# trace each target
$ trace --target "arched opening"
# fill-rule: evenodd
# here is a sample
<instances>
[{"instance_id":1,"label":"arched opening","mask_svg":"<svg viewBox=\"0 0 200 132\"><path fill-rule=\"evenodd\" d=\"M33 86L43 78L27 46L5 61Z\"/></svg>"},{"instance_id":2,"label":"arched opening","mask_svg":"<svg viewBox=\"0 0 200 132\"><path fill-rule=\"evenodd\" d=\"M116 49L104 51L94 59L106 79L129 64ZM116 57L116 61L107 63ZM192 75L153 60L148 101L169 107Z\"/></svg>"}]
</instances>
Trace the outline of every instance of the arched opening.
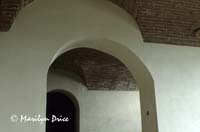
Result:
<instances>
[{"instance_id":1,"label":"arched opening","mask_svg":"<svg viewBox=\"0 0 200 132\"><path fill-rule=\"evenodd\" d=\"M71 93L61 90L55 90L47 93L47 98L46 113L46 117L49 119L46 123L46 132L55 132L59 131L78 132L79 126L79 108L78 103L76 99Z\"/></svg>"},{"instance_id":2,"label":"arched opening","mask_svg":"<svg viewBox=\"0 0 200 132\"><path fill-rule=\"evenodd\" d=\"M123 131L132 131L141 132L141 119L140 104L139 91L135 81L134 77L127 68L120 60L109 54L99 50L91 48L83 48L75 48L68 51L60 55L52 64L49 70L49 77L48 90L61 89L72 93L79 98L77 98L80 104L81 112L80 120L82 131L88 131L92 128L99 132L106 130L118 132ZM75 115L75 107L73 106L73 102L66 98L66 96L57 92L49 93L47 94L47 116L52 116L52 114L58 116L65 115L72 119L71 122L63 124L59 122L51 124L47 123L47 132L60 131L68 131L72 132L75 131L75 121L73 120ZM53 105L53 111L48 111L48 109L52 109ZM79 85L75 85L72 83L79 83ZM82 86L85 90L81 91ZM102 122L99 125L98 122ZM119 123L121 125L119 128ZM116 103L120 103L119 105ZM50 108L48 104L51 106ZM87 106L87 108L83 107Z\"/></svg>"},{"instance_id":3,"label":"arched opening","mask_svg":"<svg viewBox=\"0 0 200 132\"><path fill-rule=\"evenodd\" d=\"M127 67L127 68L134 77L140 92L140 99L142 122L142 132L153 132L158 131L157 120L156 109L155 94L153 80L148 70L145 66L135 54L129 49L127 47L120 44L116 42L106 39L83 39L85 40L73 41L72 41L59 49L51 62L52 65L56 70L57 68L53 66L57 59L63 55L64 54L68 52L68 53L76 49L83 48L89 48L95 50L101 51L112 56L117 59ZM89 101L93 99L87 99L88 103L84 104L83 102L79 102L82 106L79 107L81 108L83 105L85 110L89 110L84 107L95 109L93 107L98 105L94 103L90 104L92 103ZM79 74L79 79L84 81L79 81L84 84L85 84L86 87L88 84L86 80L87 79L84 74ZM79 93L74 96L78 97L78 101L82 101L81 96L80 98L81 93ZM122 108L124 107L120 105L122 104L126 104L122 102L117 102L119 103L117 108ZM83 95L87 97L90 97L86 94L90 91L84 90L81 91L86 91ZM88 126L88 124L85 125L89 128L94 129L94 127ZM106 103L110 101L104 100L105 101L102 101ZM94 97L96 101L97 100L98 100L95 95ZM73 91L73 88L68 91ZM126 118L131 117L126 115ZM124 126L119 124L118 124L118 126ZM75 73L77 72L73 71L71 72ZM111 106L108 103L107 106ZM89 113L89 111L88 111L84 113ZM113 115L110 119L114 117ZM82 122L86 121L84 119L84 121L80 121ZM133 99L132 102L133 104ZM81 116L80 119L81 120Z\"/></svg>"}]
</instances>

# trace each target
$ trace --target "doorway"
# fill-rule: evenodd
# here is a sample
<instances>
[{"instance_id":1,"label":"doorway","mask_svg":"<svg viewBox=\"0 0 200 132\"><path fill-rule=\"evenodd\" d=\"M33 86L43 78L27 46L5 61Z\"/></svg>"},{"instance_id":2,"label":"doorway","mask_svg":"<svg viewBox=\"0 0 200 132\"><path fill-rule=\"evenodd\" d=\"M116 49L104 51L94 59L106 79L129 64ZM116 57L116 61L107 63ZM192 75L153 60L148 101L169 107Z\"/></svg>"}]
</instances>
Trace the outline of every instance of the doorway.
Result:
<instances>
[{"instance_id":1,"label":"doorway","mask_svg":"<svg viewBox=\"0 0 200 132\"><path fill-rule=\"evenodd\" d=\"M46 122L46 132L58 132L56 131L62 132L66 131L67 132L77 132L78 130L78 129L77 125L78 121L77 104L74 103L77 103L73 99L71 94L66 92L65 93L60 91L52 91L47 93L47 96L46 117L50 120Z\"/></svg>"}]
</instances>

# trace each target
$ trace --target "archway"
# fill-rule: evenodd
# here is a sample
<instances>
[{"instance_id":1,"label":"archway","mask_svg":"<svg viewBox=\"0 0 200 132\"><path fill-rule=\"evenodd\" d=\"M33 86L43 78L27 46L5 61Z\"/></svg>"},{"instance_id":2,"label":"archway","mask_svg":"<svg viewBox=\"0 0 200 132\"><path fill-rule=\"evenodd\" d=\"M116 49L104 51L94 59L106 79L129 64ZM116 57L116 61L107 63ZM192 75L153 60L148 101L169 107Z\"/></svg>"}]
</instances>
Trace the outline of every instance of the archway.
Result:
<instances>
[{"instance_id":1,"label":"archway","mask_svg":"<svg viewBox=\"0 0 200 132\"><path fill-rule=\"evenodd\" d=\"M47 98L46 113L46 117L50 120L46 122L46 132L67 131L72 132L79 132L79 107L78 102L74 96L70 93L66 91L62 90L54 90L47 93Z\"/></svg>"},{"instance_id":2,"label":"archway","mask_svg":"<svg viewBox=\"0 0 200 132\"><path fill-rule=\"evenodd\" d=\"M92 39L85 39L77 41L73 41L68 43L59 49L54 57L51 62L52 64L56 58L60 55L72 49L78 48L82 48L86 47L87 48L91 48L99 50L112 55L113 56L117 58L126 65L130 72L134 75L135 79L140 91L141 110L142 120L142 131L145 132L158 132L157 115L156 110L156 106L155 95L153 79L150 73L146 67L134 53L130 49L123 45L108 39L103 39L96 38Z\"/></svg>"}]
</instances>

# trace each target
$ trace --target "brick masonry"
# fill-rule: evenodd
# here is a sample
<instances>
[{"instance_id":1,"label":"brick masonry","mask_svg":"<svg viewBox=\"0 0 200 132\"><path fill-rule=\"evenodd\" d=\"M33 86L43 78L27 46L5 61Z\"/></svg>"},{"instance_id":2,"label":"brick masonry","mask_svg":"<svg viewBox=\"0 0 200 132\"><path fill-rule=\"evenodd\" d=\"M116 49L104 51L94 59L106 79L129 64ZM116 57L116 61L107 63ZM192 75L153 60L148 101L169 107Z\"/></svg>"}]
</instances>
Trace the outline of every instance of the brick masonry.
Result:
<instances>
[{"instance_id":1,"label":"brick masonry","mask_svg":"<svg viewBox=\"0 0 200 132\"><path fill-rule=\"evenodd\" d=\"M128 70L124 64L119 61L119 60L112 56L103 52L97 50L86 48L78 48L65 53L56 59L56 60L52 65L50 69L60 69L73 72L80 76L89 90L115 90L126 91L137 90L136 84L135 80Z\"/></svg>"},{"instance_id":2,"label":"brick masonry","mask_svg":"<svg viewBox=\"0 0 200 132\"><path fill-rule=\"evenodd\" d=\"M196 46L200 46L200 42L199 31L193 32L195 29L200 28L200 0L109 0L116 4L129 13L130 13L137 22L140 28L143 38L145 42L149 42L162 43L179 45ZM0 0L0 31L7 31L10 29L13 22L19 11L25 6L34 0Z\"/></svg>"},{"instance_id":3,"label":"brick masonry","mask_svg":"<svg viewBox=\"0 0 200 132\"><path fill-rule=\"evenodd\" d=\"M194 32L193 31L198 28L200 28L200 1L198 0L110 0L115 3L124 9L132 15L136 20L140 28L144 41L147 42L163 43L172 44L182 45L195 46L200 46L200 40L199 33L200 31Z\"/></svg>"},{"instance_id":4,"label":"brick masonry","mask_svg":"<svg viewBox=\"0 0 200 132\"><path fill-rule=\"evenodd\" d=\"M8 31L11 27L14 21L14 20L21 9L33 1L34 0L0 0L0 31Z\"/></svg>"}]
</instances>

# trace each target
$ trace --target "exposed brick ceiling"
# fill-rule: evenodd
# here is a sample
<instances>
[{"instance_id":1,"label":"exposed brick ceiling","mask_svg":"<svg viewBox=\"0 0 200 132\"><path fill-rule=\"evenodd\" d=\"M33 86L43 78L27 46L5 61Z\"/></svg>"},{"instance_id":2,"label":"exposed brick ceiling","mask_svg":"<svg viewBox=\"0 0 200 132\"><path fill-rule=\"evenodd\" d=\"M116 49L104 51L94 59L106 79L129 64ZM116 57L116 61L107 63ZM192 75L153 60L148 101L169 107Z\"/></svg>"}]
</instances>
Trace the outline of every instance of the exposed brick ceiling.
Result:
<instances>
[{"instance_id":1,"label":"exposed brick ceiling","mask_svg":"<svg viewBox=\"0 0 200 132\"><path fill-rule=\"evenodd\" d=\"M138 24L142 33L142 34L144 41L149 42L163 43L172 44L184 45L195 46L200 46L200 37L198 28L200 28L200 0L110 0L115 3L124 9L128 12L134 17Z\"/></svg>"},{"instance_id":2,"label":"exposed brick ceiling","mask_svg":"<svg viewBox=\"0 0 200 132\"><path fill-rule=\"evenodd\" d=\"M127 11L129 13L130 13L137 22L140 28L144 41L147 42L163 43L170 44L182 45L195 46L200 46L200 1L198 0L109 0L111 1ZM11 28L12 22L13 24L15 18L18 13L22 8L33 0L0 0L0 31L7 31Z\"/></svg>"},{"instance_id":3,"label":"exposed brick ceiling","mask_svg":"<svg viewBox=\"0 0 200 132\"><path fill-rule=\"evenodd\" d=\"M34 0L0 0L0 31L8 31L11 27L13 23L15 18L20 10L28 4L32 2Z\"/></svg>"},{"instance_id":4,"label":"exposed brick ceiling","mask_svg":"<svg viewBox=\"0 0 200 132\"><path fill-rule=\"evenodd\" d=\"M103 52L97 50L86 48L78 48L73 50L72 50L65 53L56 59L54 63L51 65L50 70L55 70L57 69L75 73L81 78L82 78L83 82L87 87L90 90L117 90L128 91L137 90L136 84L135 80L124 64L119 61L119 60L112 56Z\"/></svg>"}]
</instances>

